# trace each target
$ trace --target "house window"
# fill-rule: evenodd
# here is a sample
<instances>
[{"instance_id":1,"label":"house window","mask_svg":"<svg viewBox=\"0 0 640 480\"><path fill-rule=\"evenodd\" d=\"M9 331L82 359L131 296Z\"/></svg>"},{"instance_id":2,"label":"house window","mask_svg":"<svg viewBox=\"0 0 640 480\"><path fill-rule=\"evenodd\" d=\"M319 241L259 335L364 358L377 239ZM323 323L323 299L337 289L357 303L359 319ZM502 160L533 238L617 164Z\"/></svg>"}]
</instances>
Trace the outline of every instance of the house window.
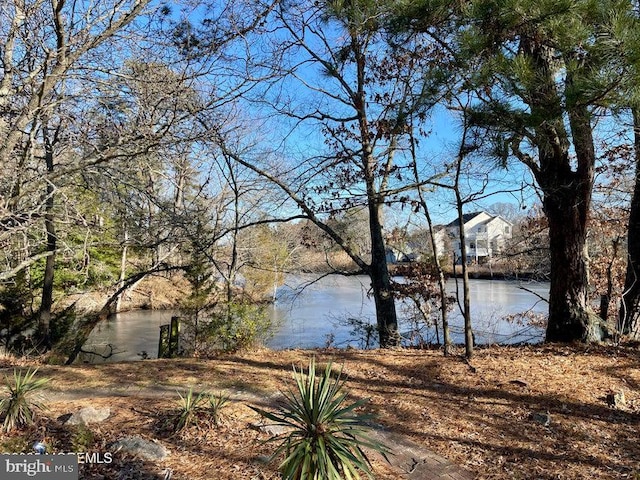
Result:
<instances>
[{"instance_id":1,"label":"house window","mask_svg":"<svg viewBox=\"0 0 640 480\"><path fill-rule=\"evenodd\" d=\"M505 233L509 234L510 232L510 226L505 226L504 229Z\"/></svg>"},{"instance_id":2,"label":"house window","mask_svg":"<svg viewBox=\"0 0 640 480\"><path fill-rule=\"evenodd\" d=\"M475 243L471 243L470 246L471 249L475 249L476 247L475 248Z\"/></svg>"}]
</instances>

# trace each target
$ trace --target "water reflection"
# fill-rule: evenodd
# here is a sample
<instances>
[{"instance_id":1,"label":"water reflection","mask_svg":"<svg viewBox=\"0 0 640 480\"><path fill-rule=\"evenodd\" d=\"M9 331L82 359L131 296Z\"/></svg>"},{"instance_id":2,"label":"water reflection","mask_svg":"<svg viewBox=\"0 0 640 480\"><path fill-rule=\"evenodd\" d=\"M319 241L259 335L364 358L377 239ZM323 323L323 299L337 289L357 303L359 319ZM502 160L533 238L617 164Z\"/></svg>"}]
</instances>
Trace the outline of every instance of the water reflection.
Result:
<instances>
[{"instance_id":1,"label":"water reflection","mask_svg":"<svg viewBox=\"0 0 640 480\"><path fill-rule=\"evenodd\" d=\"M278 289L276 303L269 307L272 317L280 326L267 345L274 349L324 347L330 339L332 345L343 347L350 345L358 347L362 346L360 340L352 335L353 320L375 322L373 299L368 297L369 279L364 276L347 277L332 275L310 284L312 277L297 276L290 278L288 283ZM547 312L547 304L538 297L548 297L548 283L528 283L524 285L514 281L472 280L471 285L471 307L476 344L542 341L543 333L542 329L530 328L503 320L507 315L527 311L543 314ZM92 333L84 349L102 352L108 351L108 344L113 345L116 353L109 361L137 360L146 355L154 359L157 355L159 326L169 323L171 316L178 313L170 311L136 311L116 315L99 325ZM456 306L450 315L453 342L463 343L461 316ZM401 320L406 314L406 305L398 304L398 310L402 331L408 328ZM423 337L435 341L436 335L435 329L423 332ZM449 292L454 293L456 289L455 281L450 279L448 286ZM85 356L80 361L102 361L99 357Z\"/></svg>"},{"instance_id":2,"label":"water reflection","mask_svg":"<svg viewBox=\"0 0 640 480\"><path fill-rule=\"evenodd\" d=\"M279 290L277 303L273 307L273 314L282 324L268 345L273 348L286 348L297 347L304 348L325 346L330 339L332 345L340 347L352 346L361 347L360 341L351 334L352 328L349 319L368 320L375 324L375 311L373 299L368 297L369 279L364 276L348 277L330 276L308 286L302 292L296 291L295 285L286 285ZM540 297L547 298L549 287L547 283L510 281L472 280L470 284L471 308L475 338L477 344L532 342L542 341L544 332L538 328L530 328L504 319L509 315L529 311L539 314L545 314L548 306ZM454 306L450 314L452 340L457 343L463 343L463 321L458 307ZM397 306L401 332L405 332L409 327L405 321L409 305L399 302ZM437 336L436 329L432 329L422 333L424 338L435 341ZM449 293L454 294L456 290L455 279L450 279L447 285ZM459 283L460 296L463 283Z\"/></svg>"},{"instance_id":3,"label":"water reflection","mask_svg":"<svg viewBox=\"0 0 640 480\"><path fill-rule=\"evenodd\" d=\"M113 347L113 355L106 361L122 361L139 360L145 358L157 358L159 335L159 326L170 323L171 317L178 314L176 311L166 310L159 311L139 310L114 315L94 328L83 348L87 351L95 351L98 355L81 354L78 361L99 362L103 360L99 355L107 355Z\"/></svg>"}]
</instances>

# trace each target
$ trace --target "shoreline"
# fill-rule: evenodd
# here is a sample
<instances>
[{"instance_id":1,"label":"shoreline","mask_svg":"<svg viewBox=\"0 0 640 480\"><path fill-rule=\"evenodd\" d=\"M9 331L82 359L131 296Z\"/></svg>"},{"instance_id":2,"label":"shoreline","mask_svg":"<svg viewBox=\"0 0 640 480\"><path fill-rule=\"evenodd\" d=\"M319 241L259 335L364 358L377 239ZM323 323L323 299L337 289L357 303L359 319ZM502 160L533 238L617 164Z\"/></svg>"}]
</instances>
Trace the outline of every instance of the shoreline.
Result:
<instances>
[{"instance_id":1,"label":"shoreline","mask_svg":"<svg viewBox=\"0 0 640 480\"><path fill-rule=\"evenodd\" d=\"M468 267L468 274L470 279L487 280L500 280L513 281L522 280L542 282L548 282L549 278L537 272L527 271L520 272L506 271L498 268L494 269L473 265ZM446 278L462 278L462 269L460 265L456 265L455 270L449 267L442 268ZM392 276L405 276L400 272L413 264L405 263L403 264L397 264L389 265L389 271Z\"/></svg>"}]
</instances>

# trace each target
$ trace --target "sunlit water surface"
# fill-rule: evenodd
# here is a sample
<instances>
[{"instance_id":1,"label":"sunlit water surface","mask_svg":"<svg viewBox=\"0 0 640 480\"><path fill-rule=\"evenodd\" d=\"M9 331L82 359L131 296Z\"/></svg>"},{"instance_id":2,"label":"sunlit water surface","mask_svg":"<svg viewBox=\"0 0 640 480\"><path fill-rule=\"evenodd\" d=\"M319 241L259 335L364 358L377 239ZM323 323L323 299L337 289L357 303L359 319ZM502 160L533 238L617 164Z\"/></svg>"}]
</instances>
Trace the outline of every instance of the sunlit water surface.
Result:
<instances>
[{"instance_id":1,"label":"sunlit water surface","mask_svg":"<svg viewBox=\"0 0 640 480\"><path fill-rule=\"evenodd\" d=\"M368 297L369 284L368 277L362 276L347 277L331 275L311 284L312 277L292 276L287 283L278 289L276 302L268 307L269 313L278 326L272 338L266 344L274 349L323 347L329 345L343 348L349 346L364 347L364 335L353 335L353 319L375 323L373 299ZM475 340L477 344L531 342L541 341L544 333L541 329L506 320L508 316L528 311L538 314L545 314L549 306L539 297L548 298L549 284L545 283L495 280L471 280L471 307ZM115 353L107 361L126 361L157 357L159 326L169 323L171 315L179 315L174 311L133 311L115 315L98 326L91 334L84 349L106 354L112 348ZM463 343L462 320L458 307L454 306L450 318L453 342ZM411 325L405 320L408 316L408 305L400 302L398 306L401 333L408 334ZM435 343L439 334L433 326L421 329L421 339ZM84 355L79 361L104 361L97 355ZM456 289L455 280L449 280L448 289L453 294Z\"/></svg>"}]
</instances>

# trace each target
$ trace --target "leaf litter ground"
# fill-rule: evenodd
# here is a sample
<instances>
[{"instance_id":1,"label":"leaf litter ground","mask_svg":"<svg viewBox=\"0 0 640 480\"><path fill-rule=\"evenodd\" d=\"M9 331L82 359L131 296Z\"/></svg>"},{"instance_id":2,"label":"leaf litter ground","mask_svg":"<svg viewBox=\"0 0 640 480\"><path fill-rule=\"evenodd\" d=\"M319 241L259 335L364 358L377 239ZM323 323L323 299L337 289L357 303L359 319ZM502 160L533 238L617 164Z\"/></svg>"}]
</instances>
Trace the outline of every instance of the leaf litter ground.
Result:
<instances>
[{"instance_id":1,"label":"leaf litter ground","mask_svg":"<svg viewBox=\"0 0 640 480\"><path fill-rule=\"evenodd\" d=\"M378 423L474 473L477 479L640 479L640 350L635 346L524 346L480 348L469 363L457 355L445 357L437 350L325 350L257 351L208 359L147 360L138 362L64 367L42 366L39 374L53 378L46 393L49 408L34 427L10 434L0 434L2 451L27 451L36 440L44 440L58 451L80 450L104 453L112 441L131 434L162 443L171 454L160 462L142 461L117 453L112 464L84 465L81 478L90 479L213 479L278 479L276 465L266 463L273 446L264 442L269 436L261 426L261 419L248 405L271 408L282 390L292 385L291 366L306 366L313 355L318 363L331 361L344 368L350 399L368 398L367 411L375 414ZM223 411L220 426L204 420L178 434L171 435L165 421L177 406L177 392L189 389L228 393L233 399ZM91 437L78 440L78 433L61 424L57 417L87 406L109 406L113 414L103 423L90 425ZM403 478L403 473L375 457L375 471L378 479ZM13 372L9 361L5 360L2 370L6 375Z\"/></svg>"}]
</instances>

